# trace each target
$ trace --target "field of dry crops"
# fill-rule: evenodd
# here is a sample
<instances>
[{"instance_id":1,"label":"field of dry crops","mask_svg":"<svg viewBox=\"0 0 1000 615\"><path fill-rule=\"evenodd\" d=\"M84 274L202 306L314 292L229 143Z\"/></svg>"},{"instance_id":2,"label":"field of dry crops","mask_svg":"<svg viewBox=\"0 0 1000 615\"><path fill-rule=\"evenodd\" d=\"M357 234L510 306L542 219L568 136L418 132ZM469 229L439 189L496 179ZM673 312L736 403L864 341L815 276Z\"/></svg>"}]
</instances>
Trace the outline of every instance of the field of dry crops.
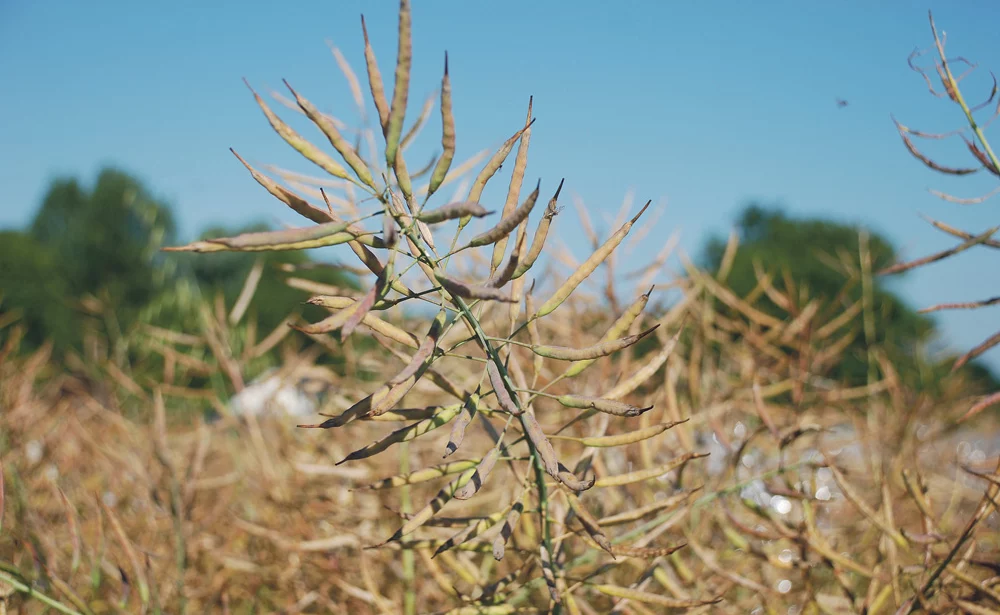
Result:
<instances>
[{"instance_id":1,"label":"field of dry crops","mask_svg":"<svg viewBox=\"0 0 1000 615\"><path fill-rule=\"evenodd\" d=\"M961 423L991 402L970 396L961 370L931 392L908 387L882 348L868 344L868 384L846 388L829 377L854 339L875 339L870 294L850 302L815 299L792 281L761 268L754 291L741 297L727 283L738 242L733 237L719 271L703 271L682 256L683 272L667 271L668 251L639 266L629 253L643 238L637 222L647 209L623 207L612 234L602 238L583 220L592 251L582 257L549 247L558 224L560 184L534 225L529 221L542 187L522 196L533 115L493 154L452 166L456 140L447 67L440 87L443 154L431 168L408 171L402 153L427 116L403 132L411 60L409 2L403 1L391 101L366 35L368 81L385 145L384 158L345 140L334 121L293 89L287 102L321 130L343 163L304 139L253 94L278 135L339 182L278 182L242 161L260 186L315 225L191 243L171 249L200 252L349 248L362 263L365 291L358 293L285 276L331 315L315 324L292 320L264 333L246 316L260 275L252 274L235 304L205 303L201 321L177 332L146 325L128 334L126 354L95 332L64 362L51 361L51 347L19 352L23 331L15 318L0 314L0 613L624 613L1000 613L1000 442L992 415ZM232 402L264 373L307 389L316 417L253 411ZM427 204L433 193L483 163L465 198L442 205ZM515 148L506 198L487 211L479 198ZM845 284L870 288L873 274L864 250ZM486 225L470 239L459 235L474 218ZM359 79L342 65L360 101ZM277 372L265 372L268 357L279 357Z\"/></svg>"}]
</instances>

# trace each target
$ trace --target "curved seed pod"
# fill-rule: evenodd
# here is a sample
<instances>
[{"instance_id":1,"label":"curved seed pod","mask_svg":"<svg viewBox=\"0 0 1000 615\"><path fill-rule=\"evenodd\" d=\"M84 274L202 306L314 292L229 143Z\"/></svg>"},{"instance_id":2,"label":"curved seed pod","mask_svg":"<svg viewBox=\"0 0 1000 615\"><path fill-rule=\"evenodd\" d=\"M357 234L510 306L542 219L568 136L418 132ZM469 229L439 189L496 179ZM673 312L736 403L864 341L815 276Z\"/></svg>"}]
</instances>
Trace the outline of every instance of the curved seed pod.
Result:
<instances>
[{"instance_id":1,"label":"curved seed pod","mask_svg":"<svg viewBox=\"0 0 1000 615\"><path fill-rule=\"evenodd\" d=\"M462 411L454 423L452 428L444 457L451 455L460 447L464 439L466 429L476 414L480 401L478 394L472 393L465 401Z\"/></svg>"},{"instance_id":2,"label":"curved seed pod","mask_svg":"<svg viewBox=\"0 0 1000 615\"><path fill-rule=\"evenodd\" d=\"M566 407L584 409L591 409L617 416L630 417L637 416L653 408L653 406L643 408L615 400L606 399L594 397L578 396L566 394L556 397L557 401Z\"/></svg>"},{"instance_id":3,"label":"curved seed pod","mask_svg":"<svg viewBox=\"0 0 1000 615\"><path fill-rule=\"evenodd\" d=\"M495 212L484 209L478 202L472 201L460 201L453 202L432 210L423 210L416 216L418 220L430 224L438 223L453 219L467 217L484 217Z\"/></svg>"},{"instance_id":4,"label":"curved seed pod","mask_svg":"<svg viewBox=\"0 0 1000 615\"><path fill-rule=\"evenodd\" d=\"M670 598L661 594L654 593L611 585L594 585L593 588L602 593L612 597L628 599L643 603L653 604L669 608L691 608L718 603L722 601L722 597L707 601Z\"/></svg>"},{"instance_id":5,"label":"curved seed pod","mask_svg":"<svg viewBox=\"0 0 1000 615\"><path fill-rule=\"evenodd\" d=\"M386 267L383 274L362 298L357 303L342 326L341 333L342 338L348 337L370 311L380 296L384 294L385 283L385 278L391 275L391 267Z\"/></svg>"},{"instance_id":6,"label":"curved seed pod","mask_svg":"<svg viewBox=\"0 0 1000 615\"><path fill-rule=\"evenodd\" d=\"M451 294L460 297L468 299L488 300L506 302L510 303L515 301L508 293L501 289L482 286L470 285L450 278L440 273L434 274L441 286Z\"/></svg>"},{"instance_id":7,"label":"curved seed pod","mask_svg":"<svg viewBox=\"0 0 1000 615\"><path fill-rule=\"evenodd\" d=\"M416 374L422 364L432 357L445 324L446 316L446 311L440 310L431 325L427 335L421 343L417 351L401 372L392 378L388 384L397 384L406 380Z\"/></svg>"},{"instance_id":8,"label":"curved seed pod","mask_svg":"<svg viewBox=\"0 0 1000 615\"><path fill-rule=\"evenodd\" d=\"M531 441L537 451L547 473L554 478L558 479L560 470L557 457L551 443L546 437L536 418L532 412L525 412L520 415L520 419L524 428L525 433Z\"/></svg>"},{"instance_id":9,"label":"curved seed pod","mask_svg":"<svg viewBox=\"0 0 1000 615\"><path fill-rule=\"evenodd\" d=\"M686 453L662 465L621 475L609 476L597 479L594 487L604 487L625 485L640 482L663 475L687 463L688 461L699 458L708 457L708 453L701 454L691 453Z\"/></svg>"},{"instance_id":10,"label":"curved seed pod","mask_svg":"<svg viewBox=\"0 0 1000 615\"><path fill-rule=\"evenodd\" d=\"M252 93L257 103L264 113L273 129L293 148L306 158L335 177L350 180L352 179L343 166L338 163L331 157L303 138L276 115L253 89L244 78L245 83Z\"/></svg>"},{"instance_id":11,"label":"curved seed pod","mask_svg":"<svg viewBox=\"0 0 1000 615\"><path fill-rule=\"evenodd\" d=\"M404 536L417 530L429 520L453 498L455 492L466 484L475 470L468 470L441 489L431 501L415 514L385 542L392 542L400 540Z\"/></svg>"},{"instance_id":12,"label":"curved seed pod","mask_svg":"<svg viewBox=\"0 0 1000 615\"><path fill-rule=\"evenodd\" d=\"M229 149L247 169L255 180L276 198L283 202L289 207L304 217L318 223L326 223L334 221L333 216L328 212L310 205L306 200L278 184L255 169L238 154L233 148Z\"/></svg>"},{"instance_id":13,"label":"curved seed pod","mask_svg":"<svg viewBox=\"0 0 1000 615\"><path fill-rule=\"evenodd\" d=\"M475 472L468 483L455 493L455 498L461 500L465 500L470 498L475 495L485 482L495 465L500 453L499 447L494 447L482 460L476 468Z\"/></svg>"},{"instance_id":14,"label":"curved seed pod","mask_svg":"<svg viewBox=\"0 0 1000 615\"><path fill-rule=\"evenodd\" d=\"M634 224L650 205L652 201L648 201L643 207L630 221L626 223L586 260L560 287L547 302L540 307L537 317L542 317L552 312L560 306L569 296L600 264L604 262L627 235Z\"/></svg>"},{"instance_id":15,"label":"curved seed pod","mask_svg":"<svg viewBox=\"0 0 1000 615\"><path fill-rule=\"evenodd\" d=\"M380 124L383 130L383 134L386 134L389 120L389 105L385 93L384 85L374 52L369 39L363 14L361 20L364 42L364 52L369 80L369 84L373 99L379 118Z\"/></svg>"},{"instance_id":16,"label":"curved seed pod","mask_svg":"<svg viewBox=\"0 0 1000 615\"><path fill-rule=\"evenodd\" d=\"M298 250L338 244L355 238L352 234L345 232L349 224L342 222L329 222L310 227L261 232L246 233L231 237L216 238L194 242L185 246L164 248L164 251L194 251L199 252L228 251Z\"/></svg>"},{"instance_id":17,"label":"curved seed pod","mask_svg":"<svg viewBox=\"0 0 1000 615\"><path fill-rule=\"evenodd\" d=\"M534 353L532 366L533 370L533 375L532 388L536 384L542 372L544 364L544 358L540 355ZM537 320L529 320L527 322L527 327L531 343L535 345L540 345L541 338L539 333ZM525 310L528 315L534 313L535 308L534 299L532 294L534 287L534 281L525 296Z\"/></svg>"},{"instance_id":18,"label":"curved seed pod","mask_svg":"<svg viewBox=\"0 0 1000 615\"><path fill-rule=\"evenodd\" d=\"M611 544L596 518L582 505L577 496L571 493L566 493L567 500L572 510L576 516L592 539L604 550L614 557L614 555Z\"/></svg>"},{"instance_id":19,"label":"curved seed pod","mask_svg":"<svg viewBox=\"0 0 1000 615\"><path fill-rule=\"evenodd\" d=\"M354 307L337 312L318 322L305 325L290 324L291 327L299 331L312 335L318 335L332 332L340 329L350 318L360 303L355 302Z\"/></svg>"},{"instance_id":20,"label":"curved seed pod","mask_svg":"<svg viewBox=\"0 0 1000 615\"><path fill-rule=\"evenodd\" d=\"M618 319L614 322L601 339L602 342L613 340L622 337L630 328L633 323L641 314L647 304L653 290L652 286L651 289L642 295L626 309ZM585 360L574 362L565 372L565 377L572 377L577 375L583 371L593 363L597 359L585 359Z\"/></svg>"},{"instance_id":21,"label":"curved seed pod","mask_svg":"<svg viewBox=\"0 0 1000 615\"><path fill-rule=\"evenodd\" d=\"M440 545L433 554L432 558L444 552L461 545L477 537L492 527L507 515L511 508L509 505L507 508L469 525L465 528L451 537ZM455 493L455 499L460 499L458 493L468 487L471 482Z\"/></svg>"},{"instance_id":22,"label":"curved seed pod","mask_svg":"<svg viewBox=\"0 0 1000 615\"><path fill-rule=\"evenodd\" d=\"M605 517L599 520L601 525L606 527L628 523L636 521L654 513L677 506L686 502L697 492L704 488L700 486L688 491L676 494L669 497L646 506L615 515Z\"/></svg>"},{"instance_id":23,"label":"curved seed pod","mask_svg":"<svg viewBox=\"0 0 1000 615\"><path fill-rule=\"evenodd\" d=\"M643 332L615 340L601 342L592 346L577 349L559 346L532 346L531 350L535 353L548 358L571 361L594 359L609 355L629 347L648 335L660 326L657 324Z\"/></svg>"},{"instance_id":24,"label":"curved seed pod","mask_svg":"<svg viewBox=\"0 0 1000 615\"><path fill-rule=\"evenodd\" d=\"M522 134L518 148L505 202L501 217L509 216L516 206L522 186L527 163L527 156L530 142L533 96L529 98L526 122L527 127ZM505 237L500 239L495 243L491 263L491 270L496 270L501 264L507 241Z\"/></svg>"},{"instance_id":25,"label":"curved seed pod","mask_svg":"<svg viewBox=\"0 0 1000 615\"><path fill-rule=\"evenodd\" d=\"M647 362L634 374L625 380L620 382L610 391L604 394L605 399L618 399L632 392L648 380L664 365L676 346L683 329L679 329L653 359Z\"/></svg>"},{"instance_id":26,"label":"curved seed pod","mask_svg":"<svg viewBox=\"0 0 1000 615\"><path fill-rule=\"evenodd\" d=\"M465 471L478 465L480 460L474 459L456 461L429 467L405 474L391 476L361 488L372 490L390 488L426 482L449 475Z\"/></svg>"},{"instance_id":27,"label":"curved seed pod","mask_svg":"<svg viewBox=\"0 0 1000 615\"><path fill-rule=\"evenodd\" d=\"M510 256L503 269L497 272L485 285L493 288L501 288L513 279L513 274L520 259L523 248L525 238L525 234L520 233L517 240L515 247Z\"/></svg>"},{"instance_id":28,"label":"curved seed pod","mask_svg":"<svg viewBox=\"0 0 1000 615\"><path fill-rule=\"evenodd\" d=\"M649 559L667 556L687 546L687 542L668 547L656 547L652 548L627 546L617 545L612 547L613 555L618 556Z\"/></svg>"},{"instance_id":29,"label":"curved seed pod","mask_svg":"<svg viewBox=\"0 0 1000 615\"><path fill-rule=\"evenodd\" d=\"M492 244L511 233L524 220L528 217L536 202L539 194L540 186L540 181L535 189L526 199L524 203L508 216L501 219L496 226L481 234L473 238L463 249L478 247Z\"/></svg>"},{"instance_id":30,"label":"curved seed pod","mask_svg":"<svg viewBox=\"0 0 1000 615\"><path fill-rule=\"evenodd\" d=\"M397 430L377 441L353 452L336 465L349 461L366 458L384 451L394 444L410 441L432 430L442 426L452 420L461 410L461 404L453 404L439 409L432 418L426 419Z\"/></svg>"},{"instance_id":31,"label":"curved seed pod","mask_svg":"<svg viewBox=\"0 0 1000 615\"><path fill-rule=\"evenodd\" d=\"M331 144L355 173L362 182L374 189L375 187L371 172L368 167L351 146L342 136L329 117L319 112L312 103L297 93L285 79L283 82L291 93L299 106L307 117L320 128L327 137Z\"/></svg>"},{"instance_id":32,"label":"curved seed pod","mask_svg":"<svg viewBox=\"0 0 1000 615\"><path fill-rule=\"evenodd\" d=\"M564 182L562 178L554 195L549 202L541 220L538 225L535 235L527 254L518 265L511 279L517 279L523 276L532 267L542 251L552 219L557 215L559 210L556 206L558 198Z\"/></svg>"},{"instance_id":33,"label":"curved seed pod","mask_svg":"<svg viewBox=\"0 0 1000 615\"><path fill-rule=\"evenodd\" d=\"M442 154L435 167L428 186L427 199L441 186L449 170L454 157L456 144L456 134L454 118L452 110L452 96L450 79L448 67L448 57L446 51L444 73L442 83L440 104L442 119Z\"/></svg>"},{"instance_id":34,"label":"curved seed pod","mask_svg":"<svg viewBox=\"0 0 1000 615\"><path fill-rule=\"evenodd\" d=\"M571 439L589 447L601 448L621 446L646 440L656 436L677 425L688 421L689 419L684 420L654 425L629 432L608 436L595 436L578 438L576 437L567 437L564 439Z\"/></svg>"},{"instance_id":35,"label":"curved seed pod","mask_svg":"<svg viewBox=\"0 0 1000 615\"><path fill-rule=\"evenodd\" d=\"M439 407L428 407L426 408L412 408L391 410L377 416L369 416L361 417L362 420L380 422L391 422L421 420L432 417Z\"/></svg>"},{"instance_id":36,"label":"curved seed pod","mask_svg":"<svg viewBox=\"0 0 1000 615\"><path fill-rule=\"evenodd\" d=\"M413 334L403 330L369 313L364 316L361 322L372 330L395 341L415 349L419 348L419 341ZM356 303L355 299L347 297L340 297L324 295L319 295L309 299L307 303L321 306L326 308L343 310L352 306ZM375 308L379 307L377 302Z\"/></svg>"},{"instance_id":37,"label":"curved seed pod","mask_svg":"<svg viewBox=\"0 0 1000 615\"><path fill-rule=\"evenodd\" d=\"M522 512L524 508L525 502L529 489L526 488L511 509L500 531L496 537L493 544L493 555L496 561L502 561L505 551L505 545L514 532Z\"/></svg>"},{"instance_id":38,"label":"curved seed pod","mask_svg":"<svg viewBox=\"0 0 1000 615\"><path fill-rule=\"evenodd\" d=\"M582 492L588 490L593 487L596 481L596 476L592 476L588 479L578 479L575 474L567 470L561 470L556 477L563 485L576 492Z\"/></svg>"},{"instance_id":39,"label":"curved seed pod","mask_svg":"<svg viewBox=\"0 0 1000 615\"><path fill-rule=\"evenodd\" d=\"M412 60L412 20L409 0L400 0L398 35L398 47L393 94L385 135L386 143L386 160L388 165L394 168L398 160L397 153L402 131L409 90L410 75Z\"/></svg>"},{"instance_id":40,"label":"curved seed pod","mask_svg":"<svg viewBox=\"0 0 1000 615\"><path fill-rule=\"evenodd\" d=\"M499 169L510 152L514 144L531 125L535 120L531 120L528 124L518 131L506 141L501 146L498 150L490 159L481 171L474 181L469 194L469 200L479 201L486 184Z\"/></svg>"},{"instance_id":41,"label":"curved seed pod","mask_svg":"<svg viewBox=\"0 0 1000 615\"><path fill-rule=\"evenodd\" d=\"M383 215L383 241L387 248L391 248L395 247L398 241L398 231L395 220L389 212L385 212Z\"/></svg>"},{"instance_id":42,"label":"curved seed pod","mask_svg":"<svg viewBox=\"0 0 1000 615\"><path fill-rule=\"evenodd\" d=\"M521 409L516 405L505 385L497 367L493 360L487 360L487 371L490 381L498 400L499 404L503 410L515 416L520 416L522 413Z\"/></svg>"}]
</instances>

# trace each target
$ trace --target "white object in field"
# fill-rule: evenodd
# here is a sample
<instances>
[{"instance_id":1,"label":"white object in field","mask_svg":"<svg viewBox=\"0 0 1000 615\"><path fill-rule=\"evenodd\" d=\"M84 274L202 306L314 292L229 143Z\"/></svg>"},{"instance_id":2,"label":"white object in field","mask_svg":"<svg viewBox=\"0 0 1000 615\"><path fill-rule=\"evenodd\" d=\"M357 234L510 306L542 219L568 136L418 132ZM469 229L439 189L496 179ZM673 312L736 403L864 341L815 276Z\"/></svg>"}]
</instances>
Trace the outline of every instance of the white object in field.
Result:
<instances>
[{"instance_id":1,"label":"white object in field","mask_svg":"<svg viewBox=\"0 0 1000 615\"><path fill-rule=\"evenodd\" d=\"M311 416L316 414L319 404L316 379L305 376L282 376L276 368L264 373L231 399L229 403L230 410L236 415L252 415L256 416L275 415L283 415L299 417Z\"/></svg>"}]
</instances>

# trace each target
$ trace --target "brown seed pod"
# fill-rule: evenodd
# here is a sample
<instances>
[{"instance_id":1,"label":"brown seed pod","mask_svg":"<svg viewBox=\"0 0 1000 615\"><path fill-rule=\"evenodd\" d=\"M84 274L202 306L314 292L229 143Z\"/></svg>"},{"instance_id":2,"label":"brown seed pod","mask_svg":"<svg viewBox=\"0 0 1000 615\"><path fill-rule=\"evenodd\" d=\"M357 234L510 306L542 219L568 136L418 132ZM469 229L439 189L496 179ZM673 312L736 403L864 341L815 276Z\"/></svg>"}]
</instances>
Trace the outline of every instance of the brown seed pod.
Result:
<instances>
[{"instance_id":1,"label":"brown seed pod","mask_svg":"<svg viewBox=\"0 0 1000 615\"><path fill-rule=\"evenodd\" d=\"M417 219L428 224L438 223L453 219L468 217L484 217L495 212L487 210L477 202L471 201L460 201L447 204L435 209L429 210L423 210L417 215Z\"/></svg>"},{"instance_id":2,"label":"brown seed pod","mask_svg":"<svg viewBox=\"0 0 1000 615\"><path fill-rule=\"evenodd\" d=\"M591 409L617 416L630 417L635 417L651 409L654 406L644 407L639 407L619 401L594 397L578 396L566 394L556 398L562 405L570 408Z\"/></svg>"}]
</instances>

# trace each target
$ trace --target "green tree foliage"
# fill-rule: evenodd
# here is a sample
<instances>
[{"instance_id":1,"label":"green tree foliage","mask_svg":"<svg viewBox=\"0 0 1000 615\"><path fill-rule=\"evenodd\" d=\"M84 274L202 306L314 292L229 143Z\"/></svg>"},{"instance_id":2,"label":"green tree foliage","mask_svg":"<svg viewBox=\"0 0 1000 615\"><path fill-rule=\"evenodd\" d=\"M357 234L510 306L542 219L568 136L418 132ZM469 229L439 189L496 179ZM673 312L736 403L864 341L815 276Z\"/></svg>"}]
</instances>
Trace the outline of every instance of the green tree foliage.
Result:
<instances>
[{"instance_id":1,"label":"green tree foliage","mask_svg":"<svg viewBox=\"0 0 1000 615\"><path fill-rule=\"evenodd\" d=\"M51 337L59 351L77 339L77 332L74 326L76 315L71 305L66 281L60 271L56 253L48 247L28 235L14 231L1 231L0 236L0 312L17 314L19 323L24 326L25 340L28 347L36 347Z\"/></svg>"},{"instance_id":2,"label":"green tree foliage","mask_svg":"<svg viewBox=\"0 0 1000 615\"><path fill-rule=\"evenodd\" d=\"M101 171L92 189L88 192L74 179L60 179L53 182L29 228L29 235L55 255L70 297L91 295L108 299L120 322L127 322L164 287L171 274L159 249L168 242L174 242L175 226L169 205L153 197L140 181L117 169L108 168Z\"/></svg>"},{"instance_id":3,"label":"green tree foliage","mask_svg":"<svg viewBox=\"0 0 1000 615\"><path fill-rule=\"evenodd\" d=\"M737 219L736 227L740 242L726 283L740 296L749 295L758 284L757 270L771 273L773 286L783 293L791 290L822 300L827 314L846 309L862 298L860 228L822 218L795 219L789 216L780 208L753 203L746 206ZM920 356L935 332L935 322L930 318L918 313L884 285L881 278L873 276L873 307L875 326L875 344L886 352L904 378L925 382L938 378L946 372L942 365L921 363ZM859 333L847 351L844 359L830 376L855 384L865 384L868 372L867 345L858 317ZM869 233L868 246L871 258L871 270L875 271L896 262L896 251L888 239L878 233ZM727 241L720 237L713 237L706 244L703 261L712 270L718 270L724 256ZM764 295L757 307L776 316L785 313ZM973 380L985 382L992 379L987 370L979 366L969 372Z\"/></svg>"}]
</instances>

